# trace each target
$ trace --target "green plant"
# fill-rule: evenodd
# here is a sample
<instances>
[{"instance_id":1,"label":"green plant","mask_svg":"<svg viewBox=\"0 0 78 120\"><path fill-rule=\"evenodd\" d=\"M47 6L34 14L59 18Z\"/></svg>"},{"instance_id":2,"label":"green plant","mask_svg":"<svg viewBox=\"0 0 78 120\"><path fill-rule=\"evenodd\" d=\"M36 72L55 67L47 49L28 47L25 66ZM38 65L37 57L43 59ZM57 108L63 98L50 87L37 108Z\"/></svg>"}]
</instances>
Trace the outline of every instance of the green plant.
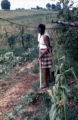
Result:
<instances>
[{"instance_id":1,"label":"green plant","mask_svg":"<svg viewBox=\"0 0 78 120\"><path fill-rule=\"evenodd\" d=\"M8 37L8 44L11 49L14 45L15 43L15 41L17 37L16 35L10 35L12 36Z\"/></svg>"},{"instance_id":2,"label":"green plant","mask_svg":"<svg viewBox=\"0 0 78 120\"><path fill-rule=\"evenodd\" d=\"M43 95L43 99L44 105L46 108L50 108L51 104L51 100L49 95L46 93L47 94Z\"/></svg>"},{"instance_id":3,"label":"green plant","mask_svg":"<svg viewBox=\"0 0 78 120\"><path fill-rule=\"evenodd\" d=\"M5 113L2 113L3 119L4 120L15 120L15 119L12 113L9 114L9 115Z\"/></svg>"},{"instance_id":4,"label":"green plant","mask_svg":"<svg viewBox=\"0 0 78 120\"><path fill-rule=\"evenodd\" d=\"M31 69L32 72L36 74L39 73L39 63L37 63L33 66L35 67Z\"/></svg>"},{"instance_id":5,"label":"green plant","mask_svg":"<svg viewBox=\"0 0 78 120\"><path fill-rule=\"evenodd\" d=\"M78 102L78 88L74 88L71 92L71 95L70 95L72 99L74 102Z\"/></svg>"},{"instance_id":6,"label":"green plant","mask_svg":"<svg viewBox=\"0 0 78 120\"><path fill-rule=\"evenodd\" d=\"M55 84L52 89L52 91L50 90L48 90L48 92L51 97L52 102L52 106L50 112L49 111L50 120L56 120L65 119L66 120L67 114L66 116L67 112L66 114L67 110L67 96L69 92L69 90L66 84L66 80L63 72L65 71L62 72L64 62L63 64L62 62L60 66L60 63L58 68L58 65L57 65L55 73ZM59 74L57 73L59 68L60 72Z\"/></svg>"},{"instance_id":7,"label":"green plant","mask_svg":"<svg viewBox=\"0 0 78 120\"><path fill-rule=\"evenodd\" d=\"M0 59L0 63L1 65L4 61L4 60L1 54Z\"/></svg>"},{"instance_id":8,"label":"green plant","mask_svg":"<svg viewBox=\"0 0 78 120\"><path fill-rule=\"evenodd\" d=\"M3 65L0 65L0 74L3 74L5 70L5 69Z\"/></svg>"},{"instance_id":9,"label":"green plant","mask_svg":"<svg viewBox=\"0 0 78 120\"><path fill-rule=\"evenodd\" d=\"M65 75L67 73L71 71L77 81L77 78L73 70L73 69L70 68L66 70L64 66L66 65L64 65L65 63L65 56L61 56L63 57L59 58L58 46L58 42L56 32L54 32L54 39L56 51L56 54L57 64L55 64L55 84L52 89L53 90L47 90L47 91L51 98L52 104L51 109L49 113L50 120L60 120L62 119L67 120L67 114L68 102L67 98L68 94L70 91L67 85L67 81Z\"/></svg>"},{"instance_id":10,"label":"green plant","mask_svg":"<svg viewBox=\"0 0 78 120\"><path fill-rule=\"evenodd\" d=\"M78 55L78 45L77 47L78 41L78 32L77 34L78 28L76 27L72 27L67 25L63 25L59 24L61 25L55 25L59 28L58 31L58 38L59 36L58 42L59 46L62 46L63 47L63 51L65 55L69 60L70 62L69 61L70 66L74 66L72 67L74 68L76 72L78 72L77 69ZM64 9L60 10L57 15L57 18L64 20L62 21L74 22L78 21L78 15L77 17L78 12L78 8L73 8L71 11L70 8L69 3L71 3L70 0L60 0L61 2L62 4L63 2Z\"/></svg>"}]
</instances>

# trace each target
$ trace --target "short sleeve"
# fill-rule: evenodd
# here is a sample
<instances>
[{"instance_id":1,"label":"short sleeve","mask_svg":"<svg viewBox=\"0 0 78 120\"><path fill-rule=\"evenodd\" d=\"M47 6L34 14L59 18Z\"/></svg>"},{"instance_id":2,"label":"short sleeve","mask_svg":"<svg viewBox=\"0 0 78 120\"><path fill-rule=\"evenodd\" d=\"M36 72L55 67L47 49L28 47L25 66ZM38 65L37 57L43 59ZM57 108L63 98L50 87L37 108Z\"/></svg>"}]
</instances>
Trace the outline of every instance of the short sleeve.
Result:
<instances>
[{"instance_id":1,"label":"short sleeve","mask_svg":"<svg viewBox=\"0 0 78 120\"><path fill-rule=\"evenodd\" d=\"M50 39L50 36L48 32L46 31L44 35L48 36Z\"/></svg>"}]
</instances>

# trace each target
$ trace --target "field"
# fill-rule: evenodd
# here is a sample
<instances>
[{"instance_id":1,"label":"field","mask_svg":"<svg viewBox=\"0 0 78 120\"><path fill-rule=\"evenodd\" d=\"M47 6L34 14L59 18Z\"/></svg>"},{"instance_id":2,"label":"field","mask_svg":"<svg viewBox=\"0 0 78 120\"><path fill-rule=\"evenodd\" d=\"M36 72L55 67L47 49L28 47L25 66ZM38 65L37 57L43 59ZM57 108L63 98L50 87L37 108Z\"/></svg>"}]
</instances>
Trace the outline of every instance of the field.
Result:
<instances>
[{"instance_id":1,"label":"field","mask_svg":"<svg viewBox=\"0 0 78 120\"><path fill-rule=\"evenodd\" d=\"M45 10L28 10L24 11L26 10L22 11L24 10L20 11L21 10L17 11L0 11L0 17L6 19L10 20L17 23L22 24L23 22L23 25L27 25L31 26L31 24L34 28L34 26L37 27L35 26L42 22L46 23L50 23L51 22L51 18L55 18L56 16L56 14L57 12ZM4 25L4 22L3 21L1 22L0 20L1 26L3 24L4 26L6 24L7 25L6 21Z\"/></svg>"},{"instance_id":2,"label":"field","mask_svg":"<svg viewBox=\"0 0 78 120\"><path fill-rule=\"evenodd\" d=\"M48 28L51 28L51 19L56 17L56 14L57 12L45 10L28 10L24 11L0 11L0 17L4 19L11 20L9 21L13 22L17 24L11 24L8 22L4 20L0 20L0 53L2 57L8 52L13 52L14 55L13 58L9 58L9 63L8 61L1 63L1 67L0 69L4 71L0 74L0 92L0 113L1 117L0 120L2 119L2 115L3 116L3 120L8 120L8 115L9 117L12 113L11 118L13 115L15 120L31 119L31 120L36 118L33 118L39 115L37 114L41 114L40 109L41 104L40 100L42 97L38 100L35 101L34 105L31 103L33 100L32 96L36 96L31 94L34 92L32 91L38 90L39 86L39 67L37 57L38 59L38 51L37 44L38 46L37 39L37 28L38 24L42 23L46 24L47 29ZM29 41L32 43L32 48L31 48L30 44L29 47L30 48L25 49L22 47L19 33L20 31L19 27L21 27L20 25L24 25L24 34L29 34L34 36L33 41ZM14 44L13 48L9 48L9 44L7 42L7 37L5 34L6 31L9 38L11 35L15 35L19 37L15 40L15 46ZM17 57L22 57L22 60L17 60L16 61ZM30 99L29 96L26 98L26 95L30 94ZM14 114L14 111L17 111L15 116ZM33 51L32 49L33 47L34 49ZM29 49L31 50L29 53ZM15 25L18 24L20 24L19 25ZM26 27L27 25L28 27L28 28ZM33 61L33 62L30 61L34 60ZM7 64L7 67L4 67L6 66ZM13 61L11 60L14 59ZM35 91L34 94L36 93ZM28 104L30 103L31 105ZM19 106L20 108L17 107ZM38 106L37 108L35 107ZM14 108L15 110L12 109ZM35 113L34 115L32 114ZM4 65L5 62L5 66Z\"/></svg>"},{"instance_id":3,"label":"field","mask_svg":"<svg viewBox=\"0 0 78 120\"><path fill-rule=\"evenodd\" d=\"M51 24L51 20L57 18L57 11L45 10L36 10L32 9L34 10L26 10L6 11L0 11L0 18L4 18L0 20L0 120L50 120L49 117L49 111L52 103L51 102L50 96L47 94L46 90L42 92L44 93L39 94L38 92L39 88L39 65L38 56L39 50L38 52L37 32L37 28L38 24L42 23L45 24L48 31L51 37L51 42L55 53L55 48L54 46L56 43L56 48L57 50L57 46L56 41L54 45L53 36L53 33L52 28L54 28L56 24ZM76 84L75 86L71 96L71 92L68 99L69 110L68 111L69 116L67 120L77 120L78 118L77 112L78 110L78 106L77 108L78 102L78 93L75 91L78 91ZM78 79L73 71L73 76L69 73L67 77L67 81L69 82ZM61 47L59 47L58 51L59 55L59 59L63 54L63 51ZM58 54L55 54L53 58L54 63L56 65L57 61ZM54 80L53 76L51 75L52 82L51 87L53 86L55 81ZM51 70L51 74L55 69L54 65L52 69ZM67 66L64 67L69 71L69 70ZM62 68L62 64L60 62L61 66L60 69ZM42 76L42 81L43 79L43 74ZM72 88L72 85L69 87ZM73 113L73 115L69 114L72 113ZM71 97L72 99L69 98Z\"/></svg>"}]
</instances>

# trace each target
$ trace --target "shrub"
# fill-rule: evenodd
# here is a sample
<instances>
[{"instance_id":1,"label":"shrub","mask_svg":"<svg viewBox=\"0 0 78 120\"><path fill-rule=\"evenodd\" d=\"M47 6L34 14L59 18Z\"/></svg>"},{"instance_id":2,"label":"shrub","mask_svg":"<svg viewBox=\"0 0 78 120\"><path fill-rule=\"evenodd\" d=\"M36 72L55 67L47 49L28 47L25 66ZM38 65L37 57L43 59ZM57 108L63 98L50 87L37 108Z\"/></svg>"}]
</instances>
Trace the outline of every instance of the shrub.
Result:
<instances>
[{"instance_id":1,"label":"shrub","mask_svg":"<svg viewBox=\"0 0 78 120\"><path fill-rule=\"evenodd\" d=\"M11 6L10 2L7 0L2 0L1 5L2 9L9 10L10 10L10 6Z\"/></svg>"},{"instance_id":2,"label":"shrub","mask_svg":"<svg viewBox=\"0 0 78 120\"><path fill-rule=\"evenodd\" d=\"M15 43L16 37L16 35L10 35L12 36L8 37L8 44L11 49Z\"/></svg>"}]
</instances>

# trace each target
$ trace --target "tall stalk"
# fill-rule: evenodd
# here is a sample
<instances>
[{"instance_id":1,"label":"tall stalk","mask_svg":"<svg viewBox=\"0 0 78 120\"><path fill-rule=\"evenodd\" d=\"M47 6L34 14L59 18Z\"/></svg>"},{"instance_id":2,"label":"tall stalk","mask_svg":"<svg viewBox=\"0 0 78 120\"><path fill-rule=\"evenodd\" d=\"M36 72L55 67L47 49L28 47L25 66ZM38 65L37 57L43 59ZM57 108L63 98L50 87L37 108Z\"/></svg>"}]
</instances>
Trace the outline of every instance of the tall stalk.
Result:
<instances>
[{"instance_id":1,"label":"tall stalk","mask_svg":"<svg viewBox=\"0 0 78 120\"><path fill-rule=\"evenodd\" d=\"M65 61L65 56L62 56L60 59L59 56L60 56L58 50L58 38L55 30L53 33L54 44L55 42L56 56L57 62L55 66L56 66L55 69L55 84L52 89L53 90L47 90L47 91L51 98L52 104L50 112L49 111L50 120L67 120L67 110L68 102L67 98L68 94L70 91L67 85L65 75L66 73L72 71L70 68L67 70L64 69ZM75 78L77 79L77 78L75 74L75 73L72 72Z\"/></svg>"}]
</instances>

